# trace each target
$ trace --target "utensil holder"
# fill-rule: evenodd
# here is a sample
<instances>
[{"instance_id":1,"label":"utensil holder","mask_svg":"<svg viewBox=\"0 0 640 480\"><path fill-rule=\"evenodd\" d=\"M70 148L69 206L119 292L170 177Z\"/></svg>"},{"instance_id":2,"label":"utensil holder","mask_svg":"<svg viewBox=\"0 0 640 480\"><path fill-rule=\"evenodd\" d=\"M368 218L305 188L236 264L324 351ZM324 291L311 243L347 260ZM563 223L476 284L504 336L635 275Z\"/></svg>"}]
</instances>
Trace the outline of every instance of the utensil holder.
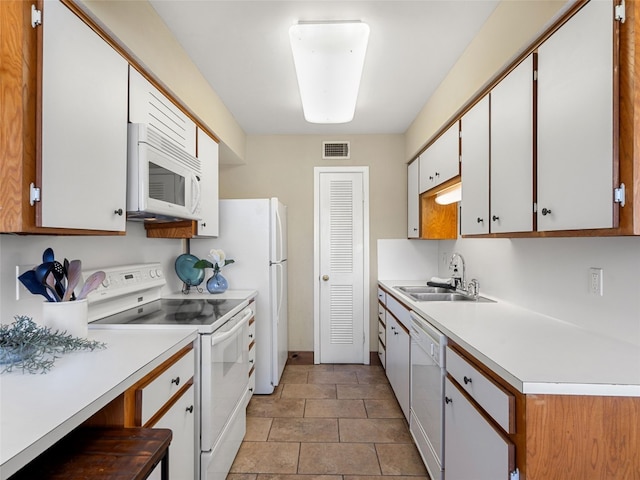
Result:
<instances>
[{"instance_id":1,"label":"utensil holder","mask_svg":"<svg viewBox=\"0 0 640 480\"><path fill-rule=\"evenodd\" d=\"M88 303L86 298L82 300L59 302L44 302L42 312L43 323L46 327L50 327L52 331L58 330L61 332L65 331L70 334L76 337L85 338L88 336Z\"/></svg>"}]
</instances>

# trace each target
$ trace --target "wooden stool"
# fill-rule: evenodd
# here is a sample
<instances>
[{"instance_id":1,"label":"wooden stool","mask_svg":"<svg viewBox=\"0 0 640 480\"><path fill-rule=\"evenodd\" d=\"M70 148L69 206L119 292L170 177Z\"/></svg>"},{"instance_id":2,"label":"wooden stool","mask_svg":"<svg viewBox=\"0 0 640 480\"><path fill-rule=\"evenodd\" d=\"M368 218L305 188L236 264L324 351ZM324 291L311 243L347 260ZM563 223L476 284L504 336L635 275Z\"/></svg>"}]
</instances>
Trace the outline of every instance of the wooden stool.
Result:
<instances>
[{"instance_id":1,"label":"wooden stool","mask_svg":"<svg viewBox=\"0 0 640 480\"><path fill-rule=\"evenodd\" d=\"M169 480L168 449L173 434L170 429L133 428L78 428L11 477L12 480L145 480L161 460L161 480Z\"/></svg>"}]
</instances>

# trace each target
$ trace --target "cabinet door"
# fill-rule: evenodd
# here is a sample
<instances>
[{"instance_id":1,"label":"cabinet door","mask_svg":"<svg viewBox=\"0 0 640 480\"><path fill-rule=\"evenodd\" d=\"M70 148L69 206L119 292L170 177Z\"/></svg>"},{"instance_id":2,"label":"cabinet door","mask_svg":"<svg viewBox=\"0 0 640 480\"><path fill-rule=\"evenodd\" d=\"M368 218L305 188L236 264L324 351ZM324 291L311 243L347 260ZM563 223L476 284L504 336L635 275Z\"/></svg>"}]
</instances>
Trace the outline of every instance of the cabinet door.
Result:
<instances>
[{"instance_id":1,"label":"cabinet door","mask_svg":"<svg viewBox=\"0 0 640 480\"><path fill-rule=\"evenodd\" d=\"M407 172L407 178L408 182L407 187L407 203L408 225L407 234L408 238L420 238L419 223L419 204L420 200L419 193L419 159L416 159L408 165Z\"/></svg>"},{"instance_id":2,"label":"cabinet door","mask_svg":"<svg viewBox=\"0 0 640 480\"><path fill-rule=\"evenodd\" d=\"M533 230L533 76L533 54L530 55L502 80L491 92L491 216L490 229L492 233L513 232L525 232Z\"/></svg>"},{"instance_id":3,"label":"cabinet door","mask_svg":"<svg viewBox=\"0 0 640 480\"><path fill-rule=\"evenodd\" d=\"M219 232L219 211L218 204L219 200L218 179L218 144L201 129L197 129L197 143L198 157L202 162L202 177L200 182L201 192L201 202L200 207L201 219L197 223L197 235L207 237L217 237Z\"/></svg>"},{"instance_id":4,"label":"cabinet door","mask_svg":"<svg viewBox=\"0 0 640 480\"><path fill-rule=\"evenodd\" d=\"M196 458L195 453L195 407L194 386L192 385L154 425L153 428L167 428L172 430L173 435L169 450L169 461L170 479L191 479L195 478L194 474ZM154 480L160 480L160 471L157 467L148 478Z\"/></svg>"},{"instance_id":5,"label":"cabinet door","mask_svg":"<svg viewBox=\"0 0 640 480\"><path fill-rule=\"evenodd\" d=\"M462 185L461 234L480 234L489 233L489 96L486 96L462 117L462 160L461 164L462 176Z\"/></svg>"},{"instance_id":6,"label":"cabinet door","mask_svg":"<svg viewBox=\"0 0 640 480\"><path fill-rule=\"evenodd\" d=\"M613 226L613 77L613 9L611 1L591 1L579 10L574 16L538 48L538 148L537 183L538 193L537 223L539 231L578 229L609 228Z\"/></svg>"},{"instance_id":7,"label":"cabinet door","mask_svg":"<svg viewBox=\"0 0 640 480\"><path fill-rule=\"evenodd\" d=\"M431 189L458 175L459 171L459 122L455 122L452 126L439 137L420 157L419 177L420 177L419 187L420 193Z\"/></svg>"},{"instance_id":8,"label":"cabinet door","mask_svg":"<svg viewBox=\"0 0 640 480\"><path fill-rule=\"evenodd\" d=\"M125 231L126 218L127 103L127 61L65 6L57 1L49 1L44 3L43 18L42 102L42 133L41 178L42 196L39 226L116 231Z\"/></svg>"},{"instance_id":9,"label":"cabinet door","mask_svg":"<svg viewBox=\"0 0 640 480\"><path fill-rule=\"evenodd\" d=\"M508 480L510 472L515 469L515 447L496 430L463 395L453 383L447 378L445 382L445 470L447 480Z\"/></svg>"},{"instance_id":10,"label":"cabinet door","mask_svg":"<svg viewBox=\"0 0 640 480\"><path fill-rule=\"evenodd\" d=\"M407 420L409 419L410 411L410 358L409 354L410 344L410 336L388 311L386 315L387 324L386 337L387 343L386 348L387 376L400 406Z\"/></svg>"},{"instance_id":11,"label":"cabinet door","mask_svg":"<svg viewBox=\"0 0 640 480\"><path fill-rule=\"evenodd\" d=\"M196 156L196 124L171 101L136 70L130 66L129 73L129 122L147 124L169 138L176 144L192 155Z\"/></svg>"}]
</instances>

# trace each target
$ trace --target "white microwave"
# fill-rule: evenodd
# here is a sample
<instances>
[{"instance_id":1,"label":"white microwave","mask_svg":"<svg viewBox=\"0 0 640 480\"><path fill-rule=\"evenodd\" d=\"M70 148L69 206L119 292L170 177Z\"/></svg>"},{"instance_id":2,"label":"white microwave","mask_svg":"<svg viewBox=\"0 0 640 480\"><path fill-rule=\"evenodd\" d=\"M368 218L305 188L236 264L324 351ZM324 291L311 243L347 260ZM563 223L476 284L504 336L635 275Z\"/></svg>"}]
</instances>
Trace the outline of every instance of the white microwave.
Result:
<instances>
[{"instance_id":1,"label":"white microwave","mask_svg":"<svg viewBox=\"0 0 640 480\"><path fill-rule=\"evenodd\" d=\"M127 219L136 220L155 219L161 221L184 219L201 220L200 202L201 198L200 181L202 173L200 160L186 152L152 127L145 124L129 123L128 128L127 198Z\"/></svg>"}]
</instances>

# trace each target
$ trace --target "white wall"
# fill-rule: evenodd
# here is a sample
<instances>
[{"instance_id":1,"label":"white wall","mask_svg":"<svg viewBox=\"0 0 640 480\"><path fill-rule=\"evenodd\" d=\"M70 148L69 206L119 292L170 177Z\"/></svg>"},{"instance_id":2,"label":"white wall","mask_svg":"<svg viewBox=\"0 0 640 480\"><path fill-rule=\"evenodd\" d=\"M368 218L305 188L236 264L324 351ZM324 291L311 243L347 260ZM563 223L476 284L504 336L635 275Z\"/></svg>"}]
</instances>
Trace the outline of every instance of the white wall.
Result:
<instances>
[{"instance_id":1,"label":"white wall","mask_svg":"<svg viewBox=\"0 0 640 480\"><path fill-rule=\"evenodd\" d=\"M127 222L127 236L102 236L80 237L72 236L0 235L0 323L11 323L16 315L27 315L32 317L34 321L39 322L41 313L41 304L45 299L39 295L32 295L21 286L22 292L20 301L15 300L16 284L15 266L20 265L36 266L42 262L42 253L48 247L53 248L56 260L61 261L65 258L82 260L83 269L88 269L136 263L161 262L168 280L166 290L180 290L181 284L175 273L174 266L175 258L183 252L183 241L174 239L148 239L141 223Z\"/></svg>"},{"instance_id":2,"label":"white wall","mask_svg":"<svg viewBox=\"0 0 640 480\"><path fill-rule=\"evenodd\" d=\"M438 274L438 241L428 240L386 239L379 239L377 249L378 280L417 280L423 282Z\"/></svg>"},{"instance_id":3,"label":"white wall","mask_svg":"<svg viewBox=\"0 0 640 480\"><path fill-rule=\"evenodd\" d=\"M476 278L480 281L481 292L602 334L640 346L640 237L588 238L493 239L463 239L439 242L439 257L457 251L465 257L467 279ZM589 294L589 267L604 268L604 293L602 297ZM448 276L446 265L441 260L439 276Z\"/></svg>"}]
</instances>

